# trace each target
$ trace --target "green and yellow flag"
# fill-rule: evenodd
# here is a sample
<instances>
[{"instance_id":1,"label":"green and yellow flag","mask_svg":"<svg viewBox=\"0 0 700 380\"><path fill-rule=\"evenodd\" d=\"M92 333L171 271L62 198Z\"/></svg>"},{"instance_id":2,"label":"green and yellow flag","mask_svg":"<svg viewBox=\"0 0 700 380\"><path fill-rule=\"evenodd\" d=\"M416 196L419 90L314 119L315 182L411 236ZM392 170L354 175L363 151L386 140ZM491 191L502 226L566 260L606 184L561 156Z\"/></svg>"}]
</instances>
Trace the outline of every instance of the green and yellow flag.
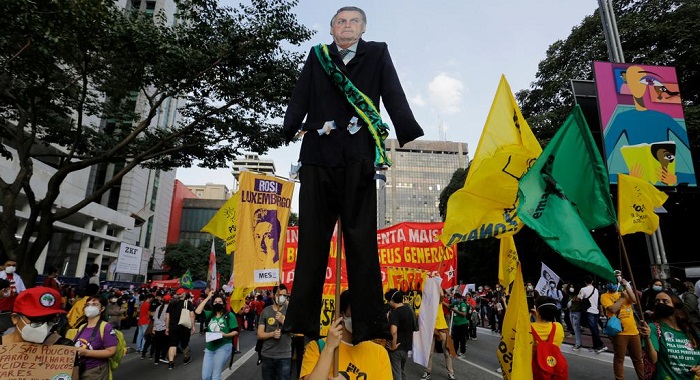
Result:
<instances>
[{"instance_id":1,"label":"green and yellow flag","mask_svg":"<svg viewBox=\"0 0 700 380\"><path fill-rule=\"evenodd\" d=\"M646 180L628 175L620 173L618 175L618 204L619 230L621 235L639 232L643 232L647 234L651 234L659 227L659 218L654 209L662 206L664 202L668 199L668 195L660 191Z\"/></svg>"},{"instance_id":2,"label":"green and yellow flag","mask_svg":"<svg viewBox=\"0 0 700 380\"><path fill-rule=\"evenodd\" d=\"M522 274L519 260L512 235L501 237L500 241L501 247L501 252L510 252L505 257L505 263L501 263L501 267L514 268L510 273L513 279L512 288L502 326L502 333L501 340L497 348L497 354L501 367L504 380L533 380L532 365L532 344L533 340L530 330L530 317Z\"/></svg>"},{"instance_id":3,"label":"green and yellow flag","mask_svg":"<svg viewBox=\"0 0 700 380\"><path fill-rule=\"evenodd\" d=\"M188 289L193 289L193 285L191 273L189 269L181 276L180 281L180 287Z\"/></svg>"},{"instance_id":4,"label":"green and yellow flag","mask_svg":"<svg viewBox=\"0 0 700 380\"><path fill-rule=\"evenodd\" d=\"M591 236L590 230L610 225L616 222L615 211L609 191L607 171L589 130L580 107L576 106L529 171L519 182L519 198L518 215L525 224L534 230L557 252L573 264L609 280L615 279L611 265Z\"/></svg>"},{"instance_id":5,"label":"green and yellow flag","mask_svg":"<svg viewBox=\"0 0 700 380\"><path fill-rule=\"evenodd\" d=\"M515 214L517 199L518 181L534 162L541 152L541 147L521 113L505 77L502 76L478 145L473 159L470 164L464 186L450 196L447 206L446 219L441 240L446 247L456 243L517 233L522 224Z\"/></svg>"},{"instance_id":6,"label":"green and yellow flag","mask_svg":"<svg viewBox=\"0 0 700 380\"><path fill-rule=\"evenodd\" d=\"M236 236L238 220L237 219L237 210L240 199L239 192L236 192L217 212L201 230L201 232L207 232L223 240L226 244L226 253L230 255L233 251Z\"/></svg>"},{"instance_id":7,"label":"green and yellow flag","mask_svg":"<svg viewBox=\"0 0 700 380\"><path fill-rule=\"evenodd\" d=\"M288 220L291 206L294 187L294 183L276 177L244 171L239 178L239 194L240 202L238 206L239 222L234 247L235 254L233 267L236 288L241 289L264 286L272 286L280 282L281 266Z\"/></svg>"}]
</instances>

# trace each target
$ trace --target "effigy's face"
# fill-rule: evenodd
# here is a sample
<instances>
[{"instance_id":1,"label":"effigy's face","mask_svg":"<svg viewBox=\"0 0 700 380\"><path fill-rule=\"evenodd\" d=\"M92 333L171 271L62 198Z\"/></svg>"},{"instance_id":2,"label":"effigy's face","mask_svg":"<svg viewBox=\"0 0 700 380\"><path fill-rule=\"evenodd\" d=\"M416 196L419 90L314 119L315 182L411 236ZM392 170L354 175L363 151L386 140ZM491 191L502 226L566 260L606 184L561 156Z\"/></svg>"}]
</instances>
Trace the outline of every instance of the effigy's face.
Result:
<instances>
[{"instance_id":1,"label":"effigy's face","mask_svg":"<svg viewBox=\"0 0 700 380\"><path fill-rule=\"evenodd\" d=\"M331 33L336 41L357 41L365 30L365 24L361 13L354 11L344 11L339 13L335 16L331 30Z\"/></svg>"}]
</instances>

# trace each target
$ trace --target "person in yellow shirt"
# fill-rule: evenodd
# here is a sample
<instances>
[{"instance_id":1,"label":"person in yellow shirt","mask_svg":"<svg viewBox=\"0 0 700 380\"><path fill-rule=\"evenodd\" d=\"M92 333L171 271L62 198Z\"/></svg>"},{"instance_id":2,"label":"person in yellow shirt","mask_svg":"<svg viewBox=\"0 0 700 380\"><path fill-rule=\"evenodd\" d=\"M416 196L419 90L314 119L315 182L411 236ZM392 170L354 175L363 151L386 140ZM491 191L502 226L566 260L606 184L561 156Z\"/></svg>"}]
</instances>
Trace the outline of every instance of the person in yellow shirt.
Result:
<instances>
[{"instance_id":1,"label":"person in yellow shirt","mask_svg":"<svg viewBox=\"0 0 700 380\"><path fill-rule=\"evenodd\" d=\"M545 296L539 296L535 302L534 308L535 322L531 322L531 326L542 340L547 340L552 330L552 324L555 324L554 338L552 343L560 347L564 339L564 331L563 327L559 322L555 322L555 316L558 311L556 302L553 298Z\"/></svg>"},{"instance_id":2,"label":"person in yellow shirt","mask_svg":"<svg viewBox=\"0 0 700 380\"><path fill-rule=\"evenodd\" d=\"M637 301L631 286L624 278L620 277L617 283L611 282L607 284L607 292L601 295L600 299L600 303L609 318L615 315L621 320L622 331L611 337L614 352L613 367L615 379L624 379L624 361L627 350L628 351L638 377L642 378L644 371L642 356L641 340L633 312L633 306Z\"/></svg>"},{"instance_id":3,"label":"person in yellow shirt","mask_svg":"<svg viewBox=\"0 0 700 380\"><path fill-rule=\"evenodd\" d=\"M300 376L301 380L344 380L348 379L383 380L392 379L392 370L387 351L381 346L371 341L364 341L355 345L351 343L353 339L352 317L349 290L341 293L339 303L340 317L333 322L328 332L327 338L311 342L306 346ZM339 348L339 375L332 379L334 350Z\"/></svg>"},{"instance_id":4,"label":"person in yellow shirt","mask_svg":"<svg viewBox=\"0 0 700 380\"><path fill-rule=\"evenodd\" d=\"M423 375L421 376L420 380L427 380L431 379L431 375L434 351L436 343L440 345L445 359L445 364L448 374L447 376L448 380L455 380L453 365L452 364L452 356L457 356L449 333L449 328L445 318L443 308L441 304L439 304L434 332L434 338L431 346L428 364ZM440 298L442 301L445 292L440 288Z\"/></svg>"}]
</instances>

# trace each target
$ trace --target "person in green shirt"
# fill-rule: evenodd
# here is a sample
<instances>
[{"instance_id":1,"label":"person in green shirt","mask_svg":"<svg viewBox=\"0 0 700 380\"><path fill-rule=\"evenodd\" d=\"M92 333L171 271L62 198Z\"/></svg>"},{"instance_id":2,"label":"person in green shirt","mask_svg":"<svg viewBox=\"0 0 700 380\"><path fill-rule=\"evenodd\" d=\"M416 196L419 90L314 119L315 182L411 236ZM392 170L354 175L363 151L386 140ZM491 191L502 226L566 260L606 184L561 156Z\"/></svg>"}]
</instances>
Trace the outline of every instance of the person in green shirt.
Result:
<instances>
[{"instance_id":1,"label":"person in green shirt","mask_svg":"<svg viewBox=\"0 0 700 380\"><path fill-rule=\"evenodd\" d=\"M454 343L454 349L459 352L457 357L464 357L466 352L466 341L469 328L469 321L468 306L464 301L460 293L456 292L454 296L455 298L449 309L453 312L452 323L452 335Z\"/></svg>"},{"instance_id":2,"label":"person in green shirt","mask_svg":"<svg viewBox=\"0 0 700 380\"><path fill-rule=\"evenodd\" d=\"M216 295L212 289L204 300L198 306L194 312L199 315L204 312L206 329L207 333L220 333L222 337L212 340L207 339L202 369L202 380L220 380L226 363L232 353L232 338L239 334L236 330L238 326L236 318L234 314L226 309L224 298L220 295ZM204 311L205 306L213 297L212 311Z\"/></svg>"},{"instance_id":3,"label":"person in green shirt","mask_svg":"<svg viewBox=\"0 0 700 380\"><path fill-rule=\"evenodd\" d=\"M656 364L656 371L653 379L668 380L691 380L700 376L700 336L690 323L687 313L683 307L683 302L674 292L663 290L655 296L654 317L657 322L650 325L642 321L639 330L645 344L645 351L651 361Z\"/></svg>"}]
</instances>

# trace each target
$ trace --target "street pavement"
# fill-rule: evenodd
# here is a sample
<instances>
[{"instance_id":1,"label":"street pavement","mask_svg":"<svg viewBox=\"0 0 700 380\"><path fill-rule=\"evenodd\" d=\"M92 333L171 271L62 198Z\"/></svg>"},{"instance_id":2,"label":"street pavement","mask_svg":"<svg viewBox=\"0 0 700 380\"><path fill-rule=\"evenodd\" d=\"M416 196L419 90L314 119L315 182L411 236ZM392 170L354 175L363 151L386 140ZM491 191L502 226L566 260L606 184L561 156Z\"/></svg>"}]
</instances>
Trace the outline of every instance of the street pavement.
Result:
<instances>
[{"instance_id":1,"label":"street pavement","mask_svg":"<svg viewBox=\"0 0 700 380\"><path fill-rule=\"evenodd\" d=\"M140 360L140 354L133 352L135 346L132 342L134 328L124 332L132 352L125 356L121 364L114 374L114 380L152 380L177 378L185 380L201 378L202 359L205 342L204 336L197 333L191 338L192 361L187 365L182 365L182 354L176 358L174 370L169 370L165 364L154 365L152 360ZM452 359L457 379L490 380L503 378L498 372L499 364L495 353L500 337L488 329L479 328L477 341L469 341L465 358ZM613 353L609 352L596 354L583 347L580 351L572 351L571 338L566 338L562 350L569 363L569 378L573 380L580 379L613 379L612 364ZM234 362L231 369L225 369L222 379L243 379L250 380L261 379L260 368L257 364L257 354L254 350L256 340L254 331L242 331L239 346L241 354L234 355ZM432 379L447 379L443 356L441 354L434 357ZM423 368L409 360L406 370L408 379L419 379L423 372ZM636 377L628 357L625 363L625 378L632 379ZM297 379L296 369L293 365L293 379ZM608 338L603 338L607 345L611 347Z\"/></svg>"}]
</instances>

